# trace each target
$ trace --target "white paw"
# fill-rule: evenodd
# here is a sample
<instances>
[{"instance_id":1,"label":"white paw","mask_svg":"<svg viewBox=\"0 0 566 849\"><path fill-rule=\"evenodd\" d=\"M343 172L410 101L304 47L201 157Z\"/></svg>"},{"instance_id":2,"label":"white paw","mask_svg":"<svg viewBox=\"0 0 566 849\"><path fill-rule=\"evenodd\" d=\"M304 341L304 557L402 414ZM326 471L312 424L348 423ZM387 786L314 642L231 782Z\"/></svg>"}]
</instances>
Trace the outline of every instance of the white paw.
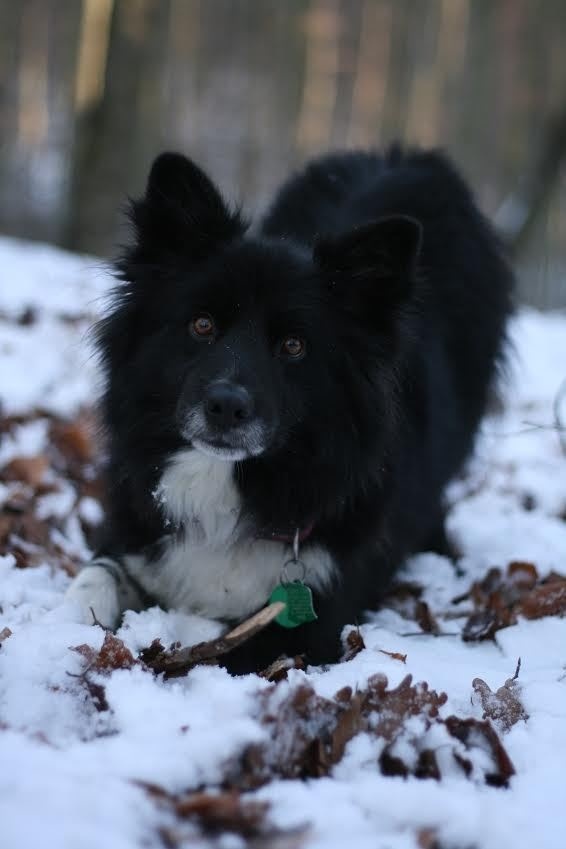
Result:
<instances>
[{"instance_id":1,"label":"white paw","mask_svg":"<svg viewBox=\"0 0 566 849\"><path fill-rule=\"evenodd\" d=\"M87 565L73 580L65 596L66 600L75 603L78 613L78 617L81 624L94 624L95 620L106 628L113 629L117 626L121 610L117 583L110 571L102 566Z\"/></svg>"}]
</instances>

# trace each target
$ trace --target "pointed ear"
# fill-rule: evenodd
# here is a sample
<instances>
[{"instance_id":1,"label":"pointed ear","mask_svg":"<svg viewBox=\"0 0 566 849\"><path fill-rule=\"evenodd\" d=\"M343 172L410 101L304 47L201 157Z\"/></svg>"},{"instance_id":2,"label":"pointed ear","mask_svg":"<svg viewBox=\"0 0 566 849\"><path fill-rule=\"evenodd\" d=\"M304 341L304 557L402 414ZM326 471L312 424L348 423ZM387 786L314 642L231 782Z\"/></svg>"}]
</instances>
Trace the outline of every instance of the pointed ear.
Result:
<instances>
[{"instance_id":1,"label":"pointed ear","mask_svg":"<svg viewBox=\"0 0 566 849\"><path fill-rule=\"evenodd\" d=\"M397 215L378 219L341 235L317 239L314 248L314 260L329 277L330 284L338 295L350 301L351 306L359 306L362 310L371 300L382 305L398 302L409 295L413 284L422 237L422 227L417 220L406 216Z\"/></svg>"},{"instance_id":2,"label":"pointed ear","mask_svg":"<svg viewBox=\"0 0 566 849\"><path fill-rule=\"evenodd\" d=\"M191 160L178 153L163 153L155 159L150 172L144 198L132 203L131 215L136 235L136 260L141 261L154 261L171 253L197 260L204 258L220 243L233 239L245 232L245 226L239 214L228 209L217 189L208 177Z\"/></svg>"}]
</instances>

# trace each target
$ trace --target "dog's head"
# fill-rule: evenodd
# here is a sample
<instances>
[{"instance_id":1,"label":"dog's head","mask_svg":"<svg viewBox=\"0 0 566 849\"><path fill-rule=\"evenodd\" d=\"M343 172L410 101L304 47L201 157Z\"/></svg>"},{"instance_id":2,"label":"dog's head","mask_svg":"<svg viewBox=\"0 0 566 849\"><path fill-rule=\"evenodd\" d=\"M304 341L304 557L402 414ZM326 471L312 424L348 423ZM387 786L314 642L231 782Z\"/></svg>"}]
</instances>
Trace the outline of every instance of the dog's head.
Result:
<instances>
[{"instance_id":1,"label":"dog's head","mask_svg":"<svg viewBox=\"0 0 566 849\"><path fill-rule=\"evenodd\" d=\"M117 267L126 285L120 288L112 313L101 325L99 340L109 374L115 428L126 427L124 438L143 437L149 447L153 438L174 446L180 442L222 459L241 460L276 454L286 444L292 454L307 460L319 449L320 433L340 433L362 450L374 436L376 416L391 399L399 316L411 290L421 233L416 221L400 216L381 219L342 234L317 237L310 246L285 240L246 235L246 226L239 214L229 209L210 180L189 160L178 154L162 154L152 166L145 196L131 206L136 240ZM327 463L338 449L329 438L326 442Z\"/></svg>"}]
</instances>

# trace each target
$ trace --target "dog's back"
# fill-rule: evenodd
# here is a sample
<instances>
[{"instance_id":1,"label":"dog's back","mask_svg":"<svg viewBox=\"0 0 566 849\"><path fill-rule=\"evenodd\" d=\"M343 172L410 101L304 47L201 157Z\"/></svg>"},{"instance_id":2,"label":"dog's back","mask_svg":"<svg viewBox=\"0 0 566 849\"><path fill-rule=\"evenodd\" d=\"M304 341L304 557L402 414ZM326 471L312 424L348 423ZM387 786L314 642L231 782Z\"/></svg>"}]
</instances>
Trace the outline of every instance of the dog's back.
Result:
<instances>
[{"instance_id":1,"label":"dog's back","mask_svg":"<svg viewBox=\"0 0 566 849\"><path fill-rule=\"evenodd\" d=\"M395 145L384 156L371 152L348 152L321 157L285 184L266 215L261 227L263 234L293 239L311 245L320 234L338 233L368 221L394 215L410 216L420 222L423 233L416 284L404 321L406 352L400 367L402 437L397 443L395 482L390 496L399 503L390 515L400 536L409 542L410 550L417 550L438 538L433 512L439 512L438 493L459 468L472 449L477 426L494 392L505 352L505 326L511 310L513 278L494 230L477 208L472 193L446 156L438 151L407 151Z\"/></svg>"}]
</instances>

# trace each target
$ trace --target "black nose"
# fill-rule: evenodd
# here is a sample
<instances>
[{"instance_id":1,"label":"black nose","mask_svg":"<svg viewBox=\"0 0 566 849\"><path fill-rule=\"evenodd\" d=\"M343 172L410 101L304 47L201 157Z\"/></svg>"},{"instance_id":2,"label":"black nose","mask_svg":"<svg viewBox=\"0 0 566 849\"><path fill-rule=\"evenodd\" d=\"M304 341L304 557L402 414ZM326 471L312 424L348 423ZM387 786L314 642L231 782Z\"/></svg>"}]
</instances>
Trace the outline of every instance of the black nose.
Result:
<instances>
[{"instance_id":1,"label":"black nose","mask_svg":"<svg viewBox=\"0 0 566 849\"><path fill-rule=\"evenodd\" d=\"M205 392L204 403L205 412L208 424L224 430L243 424L253 416L253 401L247 390L240 385L222 381L210 385Z\"/></svg>"}]
</instances>

